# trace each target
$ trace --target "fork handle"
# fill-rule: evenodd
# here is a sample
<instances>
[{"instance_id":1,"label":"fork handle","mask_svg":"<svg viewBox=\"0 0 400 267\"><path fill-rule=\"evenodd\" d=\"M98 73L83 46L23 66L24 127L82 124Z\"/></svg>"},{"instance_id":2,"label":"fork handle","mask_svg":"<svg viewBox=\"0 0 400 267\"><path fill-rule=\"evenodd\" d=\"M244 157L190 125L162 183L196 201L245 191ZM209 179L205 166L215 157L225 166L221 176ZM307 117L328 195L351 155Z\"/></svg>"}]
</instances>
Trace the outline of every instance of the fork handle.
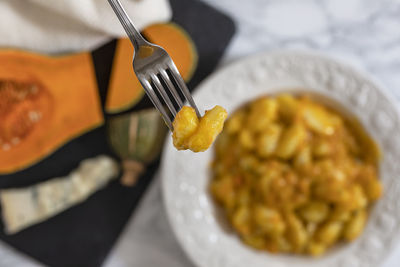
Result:
<instances>
[{"instance_id":1,"label":"fork handle","mask_svg":"<svg viewBox=\"0 0 400 267\"><path fill-rule=\"evenodd\" d=\"M121 4L119 0L108 0L109 3L113 9L119 20L126 32L128 36L134 47L135 51L138 51L140 45L146 44L146 41L140 33L136 28L129 17Z\"/></svg>"}]
</instances>

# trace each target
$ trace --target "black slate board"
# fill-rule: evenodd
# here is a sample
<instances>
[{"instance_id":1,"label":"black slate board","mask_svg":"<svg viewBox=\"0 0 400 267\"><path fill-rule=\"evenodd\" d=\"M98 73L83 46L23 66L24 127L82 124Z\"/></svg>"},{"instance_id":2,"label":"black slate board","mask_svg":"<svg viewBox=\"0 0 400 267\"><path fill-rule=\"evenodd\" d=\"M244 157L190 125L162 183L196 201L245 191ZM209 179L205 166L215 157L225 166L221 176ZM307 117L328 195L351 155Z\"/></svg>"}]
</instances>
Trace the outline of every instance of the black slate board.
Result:
<instances>
[{"instance_id":1,"label":"black slate board","mask_svg":"<svg viewBox=\"0 0 400 267\"><path fill-rule=\"evenodd\" d=\"M61 267L66 266L83 267L100 266L108 254L151 180L159 164L157 159L141 177L137 185L132 188L122 187L117 180L93 195L86 201L42 223L36 225L11 236L6 235L0 230L0 239L22 252L49 266ZM195 42L199 55L199 64L194 76L189 84L189 88L193 89L199 82L212 72L230 41L234 33L234 24L230 18L197 0L171 0L173 12L173 20L186 29ZM106 142L106 131L104 125L78 138L62 147L43 161L36 165L18 173L0 176L0 188L4 188L25 186L54 177L66 175L73 169L77 167L81 160L100 154L107 154L115 157ZM116 42L114 40L96 50L92 53L101 98L104 105ZM136 110L151 106L150 101L145 97L132 109ZM1 220L0 228L4 229Z\"/></svg>"}]
</instances>

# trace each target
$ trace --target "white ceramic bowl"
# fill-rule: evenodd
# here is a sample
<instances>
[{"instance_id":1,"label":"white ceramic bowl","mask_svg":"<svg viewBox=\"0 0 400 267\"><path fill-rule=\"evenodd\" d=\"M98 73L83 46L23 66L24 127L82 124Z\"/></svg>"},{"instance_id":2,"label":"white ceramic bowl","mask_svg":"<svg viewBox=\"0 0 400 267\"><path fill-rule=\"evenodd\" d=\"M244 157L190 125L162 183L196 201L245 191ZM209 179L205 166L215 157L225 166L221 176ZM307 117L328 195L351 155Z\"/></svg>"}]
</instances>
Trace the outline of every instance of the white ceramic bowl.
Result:
<instances>
[{"instance_id":1,"label":"white ceramic bowl","mask_svg":"<svg viewBox=\"0 0 400 267\"><path fill-rule=\"evenodd\" d=\"M264 266L273 267L323 266L328 267L359 267L378 266L393 247L399 236L400 210L400 163L400 117L394 102L383 89L365 75L345 65L320 55L289 52L276 52L260 54L238 62L218 71L199 86L194 96L196 103L201 107L210 108L217 104L221 105L231 112L244 103L261 95L289 89L291 91L304 90L328 97L338 103L357 117L381 147L384 157L380 165L380 177L384 185L384 195L373 208L362 236L352 243L340 245L318 259L307 257L282 255L256 251L243 244L234 234L224 231L216 219L216 210L207 190L209 179L209 166L213 153L213 149L197 154L187 151L177 152L169 138L164 149L162 165L162 184L165 206L174 232L183 248L196 265L203 267L241 267L245 266L258 267Z\"/></svg>"}]
</instances>

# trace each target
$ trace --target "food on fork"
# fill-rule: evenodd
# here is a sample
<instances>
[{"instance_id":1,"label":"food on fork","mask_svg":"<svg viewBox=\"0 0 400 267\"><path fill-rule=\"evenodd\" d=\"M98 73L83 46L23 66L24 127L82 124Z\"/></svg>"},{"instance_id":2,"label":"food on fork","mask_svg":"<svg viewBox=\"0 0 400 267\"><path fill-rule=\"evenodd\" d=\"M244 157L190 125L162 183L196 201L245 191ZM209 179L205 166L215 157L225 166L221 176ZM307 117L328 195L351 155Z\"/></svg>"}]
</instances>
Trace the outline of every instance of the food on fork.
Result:
<instances>
[{"instance_id":1,"label":"food on fork","mask_svg":"<svg viewBox=\"0 0 400 267\"><path fill-rule=\"evenodd\" d=\"M223 128L224 122L227 116L226 110L220 106L216 105L213 109L206 111L204 117L198 118L194 109L188 106L183 106L181 110L177 114L173 122L173 145L179 150L184 150L189 149L195 152L199 152L207 150L209 148Z\"/></svg>"},{"instance_id":2,"label":"food on fork","mask_svg":"<svg viewBox=\"0 0 400 267\"><path fill-rule=\"evenodd\" d=\"M382 185L378 178L378 163L380 156L379 148L355 120L350 119L306 96L295 97L289 94L282 94L274 97L261 97L239 109L227 121L226 126L216 142L213 175L210 185L211 194L223 210L232 226L244 242L254 248L275 252L310 254L314 256L320 255L339 241L351 242L361 234L366 223L370 206L382 196Z\"/></svg>"}]
</instances>

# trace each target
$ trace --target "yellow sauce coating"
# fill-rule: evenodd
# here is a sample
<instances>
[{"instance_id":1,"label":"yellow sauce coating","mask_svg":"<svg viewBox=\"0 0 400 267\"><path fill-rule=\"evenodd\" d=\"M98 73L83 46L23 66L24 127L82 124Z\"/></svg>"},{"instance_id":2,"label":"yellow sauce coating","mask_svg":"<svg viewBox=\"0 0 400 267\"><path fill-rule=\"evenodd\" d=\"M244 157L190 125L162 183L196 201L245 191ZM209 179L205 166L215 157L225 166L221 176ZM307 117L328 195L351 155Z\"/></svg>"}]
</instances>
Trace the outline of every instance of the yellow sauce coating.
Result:
<instances>
[{"instance_id":1,"label":"yellow sauce coating","mask_svg":"<svg viewBox=\"0 0 400 267\"><path fill-rule=\"evenodd\" d=\"M207 150L209 148L223 128L225 119L227 118L227 113L225 109L217 105L213 109L206 111L204 116L199 119L196 114L194 108L185 105L177 114L173 123L173 145L179 150L184 150L189 149L195 152L199 152Z\"/></svg>"}]
</instances>

